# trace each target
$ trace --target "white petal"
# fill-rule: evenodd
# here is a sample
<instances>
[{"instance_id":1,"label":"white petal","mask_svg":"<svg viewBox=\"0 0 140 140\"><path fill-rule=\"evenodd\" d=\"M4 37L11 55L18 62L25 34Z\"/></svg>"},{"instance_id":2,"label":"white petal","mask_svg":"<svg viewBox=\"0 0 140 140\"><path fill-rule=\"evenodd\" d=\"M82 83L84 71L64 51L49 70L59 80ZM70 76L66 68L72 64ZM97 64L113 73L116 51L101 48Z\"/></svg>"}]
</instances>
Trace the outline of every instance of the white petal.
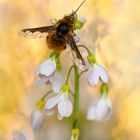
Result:
<instances>
[{"instance_id":1,"label":"white petal","mask_svg":"<svg viewBox=\"0 0 140 140\"><path fill-rule=\"evenodd\" d=\"M45 110L49 110L53 108L56 104L58 104L60 97L60 95L57 95L53 97L48 100L45 105Z\"/></svg>"},{"instance_id":2,"label":"white petal","mask_svg":"<svg viewBox=\"0 0 140 140\"><path fill-rule=\"evenodd\" d=\"M105 120L109 120L111 118L112 114L112 104L110 100L108 98L107 100L108 108L108 112L104 119Z\"/></svg>"},{"instance_id":3,"label":"white petal","mask_svg":"<svg viewBox=\"0 0 140 140\"><path fill-rule=\"evenodd\" d=\"M55 110L53 109L48 110L46 109L45 111L48 116L52 116L55 112Z\"/></svg>"},{"instance_id":4,"label":"white petal","mask_svg":"<svg viewBox=\"0 0 140 140\"><path fill-rule=\"evenodd\" d=\"M51 59L50 59L46 61L41 64L40 69L40 74L47 76L49 76L54 73L55 69L56 69L56 65L55 61L54 61Z\"/></svg>"},{"instance_id":5,"label":"white petal","mask_svg":"<svg viewBox=\"0 0 140 140\"><path fill-rule=\"evenodd\" d=\"M46 83L46 84L51 82L54 76L54 72L53 74L49 76L40 75L38 76L42 79L40 79L36 82L36 86L39 86L37 87L41 86Z\"/></svg>"},{"instance_id":6,"label":"white petal","mask_svg":"<svg viewBox=\"0 0 140 140\"><path fill-rule=\"evenodd\" d=\"M44 116L43 112L39 111L40 110L36 110L32 113L31 118L31 123L33 130L35 130L39 129L39 128L43 122L44 118Z\"/></svg>"},{"instance_id":7,"label":"white petal","mask_svg":"<svg viewBox=\"0 0 140 140\"><path fill-rule=\"evenodd\" d=\"M100 65L96 65L96 68L98 72L98 74L101 79L104 83L108 83L109 79L108 73L107 72L104 67L103 67Z\"/></svg>"},{"instance_id":8,"label":"white petal","mask_svg":"<svg viewBox=\"0 0 140 140\"><path fill-rule=\"evenodd\" d=\"M96 107L91 107L93 108L89 107L87 114L87 119L90 120L96 120Z\"/></svg>"},{"instance_id":9,"label":"white petal","mask_svg":"<svg viewBox=\"0 0 140 140\"><path fill-rule=\"evenodd\" d=\"M111 113L112 109L110 105L110 101L109 103L108 100L105 98L101 98L97 105L96 114L97 112L97 120L101 121L102 120L106 120L110 115L110 111Z\"/></svg>"},{"instance_id":10,"label":"white petal","mask_svg":"<svg viewBox=\"0 0 140 140\"><path fill-rule=\"evenodd\" d=\"M58 113L57 116L58 120L63 120L61 119L65 118Z\"/></svg>"},{"instance_id":11,"label":"white petal","mask_svg":"<svg viewBox=\"0 0 140 140\"><path fill-rule=\"evenodd\" d=\"M27 139L23 133L20 131L16 130L11 134L13 135L13 139L11 140L27 140Z\"/></svg>"},{"instance_id":12,"label":"white petal","mask_svg":"<svg viewBox=\"0 0 140 140\"><path fill-rule=\"evenodd\" d=\"M58 104L58 112L59 112L61 116L65 117L69 117L72 113L73 107L71 102L68 98L62 97L60 102Z\"/></svg>"},{"instance_id":13,"label":"white petal","mask_svg":"<svg viewBox=\"0 0 140 140\"><path fill-rule=\"evenodd\" d=\"M99 100L99 98L96 98L89 107L88 110L87 115L87 119L90 120L96 120L97 116L96 118L96 110L97 104Z\"/></svg>"},{"instance_id":14,"label":"white petal","mask_svg":"<svg viewBox=\"0 0 140 140\"><path fill-rule=\"evenodd\" d=\"M66 79L62 76L58 74L56 74L52 81L52 86L53 90L55 93L59 93L62 86L63 83L64 85L65 80Z\"/></svg>"},{"instance_id":15,"label":"white petal","mask_svg":"<svg viewBox=\"0 0 140 140\"><path fill-rule=\"evenodd\" d=\"M87 79L90 86L93 86L98 84L99 80L98 71L97 73L96 65L92 66L94 67L89 67L89 69L87 75Z\"/></svg>"}]
</instances>

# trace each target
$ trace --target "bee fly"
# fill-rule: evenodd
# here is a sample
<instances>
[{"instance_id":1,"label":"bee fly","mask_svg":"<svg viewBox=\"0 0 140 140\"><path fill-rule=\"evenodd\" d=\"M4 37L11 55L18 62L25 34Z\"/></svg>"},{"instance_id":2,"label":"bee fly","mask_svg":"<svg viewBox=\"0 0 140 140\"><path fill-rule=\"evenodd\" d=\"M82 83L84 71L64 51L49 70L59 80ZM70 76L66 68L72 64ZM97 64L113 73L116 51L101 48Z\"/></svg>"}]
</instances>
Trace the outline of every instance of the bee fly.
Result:
<instances>
[{"instance_id":1,"label":"bee fly","mask_svg":"<svg viewBox=\"0 0 140 140\"><path fill-rule=\"evenodd\" d=\"M33 38L40 38L45 36L46 38L46 42L49 48L55 50L56 52L60 52L66 49L67 48L69 53L71 56L74 62L81 70L85 70L86 68L86 66L84 60L79 51L75 41L73 37L75 36L74 29L75 31L75 24L74 26L75 17L77 12L86 0L84 0L75 12L73 12L69 15L68 16L64 16L64 18L59 20L56 24L51 26L47 26L36 28L34 28L24 29L19 32L20 36L28 37Z\"/></svg>"}]
</instances>

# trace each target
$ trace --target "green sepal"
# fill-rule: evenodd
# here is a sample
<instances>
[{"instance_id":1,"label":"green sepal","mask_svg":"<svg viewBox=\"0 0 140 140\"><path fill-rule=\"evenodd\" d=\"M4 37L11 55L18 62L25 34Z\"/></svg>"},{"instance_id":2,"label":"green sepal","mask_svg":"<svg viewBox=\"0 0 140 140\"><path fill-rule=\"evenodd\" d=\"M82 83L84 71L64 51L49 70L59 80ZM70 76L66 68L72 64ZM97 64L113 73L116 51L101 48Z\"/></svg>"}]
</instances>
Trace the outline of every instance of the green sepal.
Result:
<instances>
[{"instance_id":1,"label":"green sepal","mask_svg":"<svg viewBox=\"0 0 140 140\"><path fill-rule=\"evenodd\" d=\"M68 84L64 84L61 89L62 93L67 93L68 92L70 88Z\"/></svg>"},{"instance_id":2,"label":"green sepal","mask_svg":"<svg viewBox=\"0 0 140 140\"><path fill-rule=\"evenodd\" d=\"M74 26L75 24L75 29L81 29L84 25L84 23L78 20L76 20Z\"/></svg>"},{"instance_id":3,"label":"green sepal","mask_svg":"<svg viewBox=\"0 0 140 140\"><path fill-rule=\"evenodd\" d=\"M58 74L61 70L61 64L59 58L58 58L56 62L56 72L58 72Z\"/></svg>"},{"instance_id":4,"label":"green sepal","mask_svg":"<svg viewBox=\"0 0 140 140\"><path fill-rule=\"evenodd\" d=\"M60 53L54 51L50 54L50 58L54 58L57 59L59 57Z\"/></svg>"},{"instance_id":5,"label":"green sepal","mask_svg":"<svg viewBox=\"0 0 140 140\"><path fill-rule=\"evenodd\" d=\"M87 57L89 62L91 65L95 63L96 62L96 58L94 54L89 54L91 55L87 55L89 56Z\"/></svg>"},{"instance_id":6,"label":"green sepal","mask_svg":"<svg viewBox=\"0 0 140 140\"><path fill-rule=\"evenodd\" d=\"M102 83L101 90L101 96L105 96L105 98L108 94L109 89L108 84L104 83L103 85Z\"/></svg>"}]
</instances>

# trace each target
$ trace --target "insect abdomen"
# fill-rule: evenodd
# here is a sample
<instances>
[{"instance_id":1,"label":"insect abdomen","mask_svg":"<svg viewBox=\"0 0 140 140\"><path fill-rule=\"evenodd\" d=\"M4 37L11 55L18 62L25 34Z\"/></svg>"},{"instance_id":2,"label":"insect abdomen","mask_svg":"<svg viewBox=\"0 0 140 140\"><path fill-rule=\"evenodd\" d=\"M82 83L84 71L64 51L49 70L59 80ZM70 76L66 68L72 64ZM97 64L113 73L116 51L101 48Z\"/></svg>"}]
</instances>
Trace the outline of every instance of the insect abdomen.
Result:
<instances>
[{"instance_id":1,"label":"insect abdomen","mask_svg":"<svg viewBox=\"0 0 140 140\"><path fill-rule=\"evenodd\" d=\"M66 49L66 42L65 38L59 36L55 33L51 33L47 36L46 41L49 48L54 50L58 52L60 52Z\"/></svg>"}]
</instances>

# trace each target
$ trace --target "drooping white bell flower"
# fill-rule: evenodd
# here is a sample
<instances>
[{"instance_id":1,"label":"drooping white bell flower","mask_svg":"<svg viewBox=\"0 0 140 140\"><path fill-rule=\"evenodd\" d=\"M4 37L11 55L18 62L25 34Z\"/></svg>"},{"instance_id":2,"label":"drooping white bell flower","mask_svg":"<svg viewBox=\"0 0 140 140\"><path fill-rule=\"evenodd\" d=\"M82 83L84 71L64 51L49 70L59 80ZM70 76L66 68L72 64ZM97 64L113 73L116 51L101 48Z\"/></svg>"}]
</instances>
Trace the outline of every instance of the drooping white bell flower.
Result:
<instances>
[{"instance_id":1,"label":"drooping white bell flower","mask_svg":"<svg viewBox=\"0 0 140 140\"><path fill-rule=\"evenodd\" d=\"M101 96L100 98L96 98L93 102L89 107L87 115L87 119L90 120L95 120L99 121L106 120L110 119L112 112L112 104L109 98L107 97L108 93L108 85L106 84L102 84L101 89Z\"/></svg>"},{"instance_id":2,"label":"drooping white bell flower","mask_svg":"<svg viewBox=\"0 0 140 140\"><path fill-rule=\"evenodd\" d=\"M45 115L43 110L44 108L44 104L45 104L43 100L39 100L36 105L36 109L32 112L31 117L31 125L34 131L38 129L39 129L42 124L44 120Z\"/></svg>"},{"instance_id":3,"label":"drooping white bell flower","mask_svg":"<svg viewBox=\"0 0 140 140\"><path fill-rule=\"evenodd\" d=\"M90 120L102 121L109 120L111 116L112 112L112 106L111 102L108 98L104 97L99 98L101 99L97 99L94 101L93 102L90 106L87 113L87 119Z\"/></svg>"},{"instance_id":4,"label":"drooping white bell flower","mask_svg":"<svg viewBox=\"0 0 140 140\"><path fill-rule=\"evenodd\" d=\"M87 76L88 82L90 86L93 86L98 84L100 79L105 83L108 83L109 79L107 71L106 72L105 68L100 65L95 63L95 64L92 65L94 66L90 66L88 71Z\"/></svg>"},{"instance_id":5,"label":"drooping white bell flower","mask_svg":"<svg viewBox=\"0 0 140 140\"><path fill-rule=\"evenodd\" d=\"M50 57L51 58L45 61L37 68L37 73L36 71L37 75L41 78L37 81L36 85L38 86L42 86L40 85L50 82L53 78L55 74L56 70L56 64L57 66L56 61L56 55L55 57L56 54L55 53Z\"/></svg>"},{"instance_id":6,"label":"drooping white bell flower","mask_svg":"<svg viewBox=\"0 0 140 140\"><path fill-rule=\"evenodd\" d=\"M61 118L66 117L68 117L72 114L73 106L68 96L69 86L66 84L62 86L60 93L55 96L51 98L46 102L45 109L46 111L51 109L55 107L57 105L59 116L57 116Z\"/></svg>"},{"instance_id":7,"label":"drooping white bell flower","mask_svg":"<svg viewBox=\"0 0 140 140\"><path fill-rule=\"evenodd\" d=\"M41 64L37 70L37 75L42 76L50 77L48 76L50 76L55 72L56 68L56 64L55 57L54 59L53 57L45 61Z\"/></svg>"},{"instance_id":8,"label":"drooping white bell flower","mask_svg":"<svg viewBox=\"0 0 140 140\"><path fill-rule=\"evenodd\" d=\"M108 83L109 81L109 77L107 72L104 67L96 63L95 56L96 55L90 55L89 57L88 55L88 60L90 64L90 66L87 73L87 79L90 86L93 86L98 84L100 79L104 82L102 83Z\"/></svg>"}]
</instances>

